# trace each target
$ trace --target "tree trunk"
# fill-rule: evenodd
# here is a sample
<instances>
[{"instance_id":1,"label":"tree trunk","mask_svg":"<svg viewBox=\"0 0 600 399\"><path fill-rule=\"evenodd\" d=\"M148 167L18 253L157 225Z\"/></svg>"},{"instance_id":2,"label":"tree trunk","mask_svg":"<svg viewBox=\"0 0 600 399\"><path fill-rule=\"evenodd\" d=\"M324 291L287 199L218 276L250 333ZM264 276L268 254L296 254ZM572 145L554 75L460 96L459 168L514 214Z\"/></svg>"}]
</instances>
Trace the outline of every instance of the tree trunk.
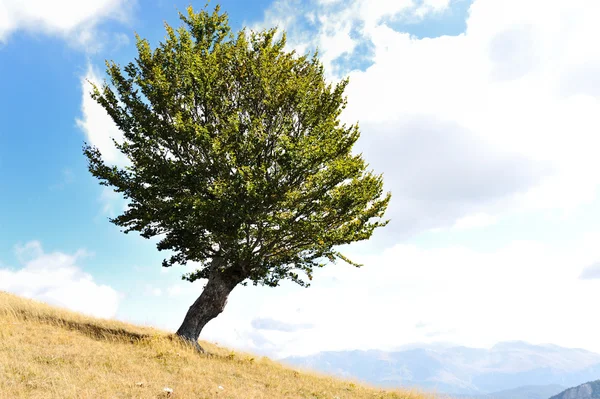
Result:
<instances>
[{"instance_id":1,"label":"tree trunk","mask_svg":"<svg viewBox=\"0 0 600 399\"><path fill-rule=\"evenodd\" d=\"M245 279L238 274L227 270L218 270L218 265L213 261L214 270L210 274L208 281L201 294L189 309L182 324L176 334L196 347L201 352L205 352L198 343L198 339L202 330L207 323L219 315L224 309L229 295L234 288Z\"/></svg>"}]
</instances>

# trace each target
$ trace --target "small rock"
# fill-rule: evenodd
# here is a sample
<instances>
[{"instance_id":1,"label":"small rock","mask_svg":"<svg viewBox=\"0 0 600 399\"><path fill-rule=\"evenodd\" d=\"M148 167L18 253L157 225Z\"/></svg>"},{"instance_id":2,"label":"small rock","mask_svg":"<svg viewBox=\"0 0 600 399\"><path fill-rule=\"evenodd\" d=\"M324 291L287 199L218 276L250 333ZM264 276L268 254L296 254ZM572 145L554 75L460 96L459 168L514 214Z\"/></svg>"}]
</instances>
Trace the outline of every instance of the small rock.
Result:
<instances>
[{"instance_id":1,"label":"small rock","mask_svg":"<svg viewBox=\"0 0 600 399\"><path fill-rule=\"evenodd\" d=\"M144 386L144 382L138 382L137 381L136 386L140 387Z\"/></svg>"},{"instance_id":2,"label":"small rock","mask_svg":"<svg viewBox=\"0 0 600 399\"><path fill-rule=\"evenodd\" d=\"M164 391L167 395L168 396L173 393L173 389L169 388L170 387L167 387L163 388L163 393Z\"/></svg>"},{"instance_id":3,"label":"small rock","mask_svg":"<svg viewBox=\"0 0 600 399\"><path fill-rule=\"evenodd\" d=\"M218 388L220 390L224 390L224 388L223 387L219 385Z\"/></svg>"}]
</instances>

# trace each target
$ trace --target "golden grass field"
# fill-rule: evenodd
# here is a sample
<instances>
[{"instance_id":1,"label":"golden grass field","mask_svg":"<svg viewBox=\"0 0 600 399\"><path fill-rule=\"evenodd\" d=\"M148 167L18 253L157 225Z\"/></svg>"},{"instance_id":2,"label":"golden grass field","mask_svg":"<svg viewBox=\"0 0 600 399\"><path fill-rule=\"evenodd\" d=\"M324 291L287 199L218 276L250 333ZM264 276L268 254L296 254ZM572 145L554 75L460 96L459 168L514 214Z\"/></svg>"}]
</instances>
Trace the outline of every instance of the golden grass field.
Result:
<instances>
[{"instance_id":1,"label":"golden grass field","mask_svg":"<svg viewBox=\"0 0 600 399\"><path fill-rule=\"evenodd\" d=\"M351 382L306 372L298 372L265 358L234 352L207 342L200 342L209 354L201 355L166 332L110 320L96 319L0 291L0 398L233 398L373 398L432 399L433 396L415 392L382 390Z\"/></svg>"}]
</instances>

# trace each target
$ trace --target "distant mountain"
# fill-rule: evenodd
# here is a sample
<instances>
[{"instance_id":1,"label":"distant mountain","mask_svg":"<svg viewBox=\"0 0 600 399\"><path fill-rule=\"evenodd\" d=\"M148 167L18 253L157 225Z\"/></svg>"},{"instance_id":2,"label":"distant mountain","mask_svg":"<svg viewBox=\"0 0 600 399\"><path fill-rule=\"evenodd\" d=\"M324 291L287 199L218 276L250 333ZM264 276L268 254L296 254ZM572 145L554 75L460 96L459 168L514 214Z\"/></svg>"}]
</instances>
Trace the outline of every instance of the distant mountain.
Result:
<instances>
[{"instance_id":1,"label":"distant mountain","mask_svg":"<svg viewBox=\"0 0 600 399\"><path fill-rule=\"evenodd\" d=\"M480 395L460 395L454 394L451 399L547 399L557 393L562 392L565 388L560 385L543 385L541 386L535 385L523 386L518 388Z\"/></svg>"},{"instance_id":2,"label":"distant mountain","mask_svg":"<svg viewBox=\"0 0 600 399\"><path fill-rule=\"evenodd\" d=\"M303 357L290 357L282 360L284 363L344 377L353 378L384 387L418 387L439 392L457 395L471 395L475 397L492 393L503 394L501 391L520 389L524 387L558 385L562 387L574 386L583 382L597 379L600 374L600 355L580 349L568 349L553 345L533 345L519 341L500 343L489 349L480 349L464 347L423 347L393 352L375 351L355 351L323 352L315 355ZM560 391L549 392L541 387L539 391L530 391L531 395L554 395Z\"/></svg>"},{"instance_id":3,"label":"distant mountain","mask_svg":"<svg viewBox=\"0 0 600 399\"><path fill-rule=\"evenodd\" d=\"M589 382L575 387L567 389L559 394L552 397L549 399L593 399L600 398L600 379L595 381Z\"/></svg>"}]
</instances>

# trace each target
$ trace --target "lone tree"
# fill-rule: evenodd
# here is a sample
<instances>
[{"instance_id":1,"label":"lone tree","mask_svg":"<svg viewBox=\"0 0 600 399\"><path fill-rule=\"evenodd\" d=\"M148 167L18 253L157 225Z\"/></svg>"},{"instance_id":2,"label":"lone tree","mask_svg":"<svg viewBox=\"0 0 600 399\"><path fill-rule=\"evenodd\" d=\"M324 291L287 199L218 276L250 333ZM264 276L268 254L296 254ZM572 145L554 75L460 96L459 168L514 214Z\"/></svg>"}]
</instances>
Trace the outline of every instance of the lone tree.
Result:
<instances>
[{"instance_id":1,"label":"lone tree","mask_svg":"<svg viewBox=\"0 0 600 399\"><path fill-rule=\"evenodd\" d=\"M338 119L347 102L343 95L348 79L335 85L327 84L317 53L302 56L285 50L285 34L277 40L276 29L232 33L226 16L217 6L212 13L205 9L197 13L190 7L180 18L184 23L176 30L165 24L167 36L153 51L148 41L137 36L137 59L122 68L112 61L106 64L110 82L93 88L92 97L106 110L123 134L123 141L114 143L129 161L129 166L121 167L106 164L97 148L86 143L84 149L90 171L102 184L122 193L129 202L127 210L110 221L126 232L137 231L145 238L159 237L158 250L170 250L172 255L163 261L164 268L193 261L199 264L198 269L183 276L184 280L208 279L203 291L190 308L177 334L200 349L198 338L204 326L223 311L229 294L239 284L277 286L282 279L289 279L303 286L309 286L299 272L311 281L313 269L337 258L359 267L333 248L337 246L370 238L374 229L387 224L382 218L390 199L390 193L383 194L383 177L368 170L362 155L350 153L360 134L358 125L347 126Z\"/></svg>"}]
</instances>

